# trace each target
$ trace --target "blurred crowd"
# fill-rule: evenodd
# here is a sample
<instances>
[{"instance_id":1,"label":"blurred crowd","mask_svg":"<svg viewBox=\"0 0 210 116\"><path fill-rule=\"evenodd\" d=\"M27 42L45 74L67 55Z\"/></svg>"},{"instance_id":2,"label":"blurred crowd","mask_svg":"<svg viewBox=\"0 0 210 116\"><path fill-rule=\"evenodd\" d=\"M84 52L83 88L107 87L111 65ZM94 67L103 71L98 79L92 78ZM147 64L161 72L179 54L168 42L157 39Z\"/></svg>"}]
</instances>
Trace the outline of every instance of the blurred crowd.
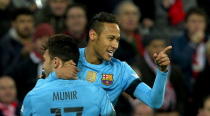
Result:
<instances>
[{"instance_id":1,"label":"blurred crowd","mask_svg":"<svg viewBox=\"0 0 210 116\"><path fill-rule=\"evenodd\" d=\"M210 39L209 35L210 31L210 20L207 18L210 17L210 0L97 0L29 0L0 0L0 116L18 116L21 103L27 92L33 88L38 78L42 73L42 64L43 60L42 53L42 47L47 40L49 36L59 33L63 33L73 37L80 47L85 47L88 40L88 22L93 15L102 11L109 12L115 14L119 21L121 32L120 46L116 52L115 57L130 64L140 76L142 81L152 87L155 79L155 74L157 67L153 60L153 54L159 52L169 45L173 46L173 50L169 53L172 64L168 67L169 74L163 106L159 109L152 109L141 102L124 93L119 97L119 101L115 107L119 116L210 116L210 88L209 84L210 80Z\"/></svg>"}]
</instances>

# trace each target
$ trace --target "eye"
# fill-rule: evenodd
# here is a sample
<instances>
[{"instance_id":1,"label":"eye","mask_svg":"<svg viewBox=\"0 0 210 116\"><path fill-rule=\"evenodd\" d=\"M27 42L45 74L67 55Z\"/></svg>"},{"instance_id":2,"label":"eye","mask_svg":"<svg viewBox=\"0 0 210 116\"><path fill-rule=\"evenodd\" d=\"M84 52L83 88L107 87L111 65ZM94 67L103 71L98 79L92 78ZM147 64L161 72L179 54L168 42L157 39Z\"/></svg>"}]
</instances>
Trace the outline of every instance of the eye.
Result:
<instances>
[{"instance_id":1,"label":"eye","mask_svg":"<svg viewBox=\"0 0 210 116\"><path fill-rule=\"evenodd\" d=\"M117 38L116 41L119 42L120 42L120 38Z\"/></svg>"},{"instance_id":2,"label":"eye","mask_svg":"<svg viewBox=\"0 0 210 116\"><path fill-rule=\"evenodd\" d=\"M108 36L108 40L112 41L113 40L116 38L113 36Z\"/></svg>"},{"instance_id":3,"label":"eye","mask_svg":"<svg viewBox=\"0 0 210 116\"><path fill-rule=\"evenodd\" d=\"M115 39L112 37L107 38L110 40L111 40Z\"/></svg>"}]
</instances>

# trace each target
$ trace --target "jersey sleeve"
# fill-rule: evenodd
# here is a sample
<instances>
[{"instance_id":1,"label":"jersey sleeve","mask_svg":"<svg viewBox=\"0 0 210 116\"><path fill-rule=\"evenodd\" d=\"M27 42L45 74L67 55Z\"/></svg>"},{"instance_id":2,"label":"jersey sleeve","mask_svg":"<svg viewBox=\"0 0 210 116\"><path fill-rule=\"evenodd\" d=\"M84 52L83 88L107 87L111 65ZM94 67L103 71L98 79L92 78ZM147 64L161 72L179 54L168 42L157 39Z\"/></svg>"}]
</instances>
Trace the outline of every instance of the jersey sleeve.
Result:
<instances>
[{"instance_id":1,"label":"jersey sleeve","mask_svg":"<svg viewBox=\"0 0 210 116\"><path fill-rule=\"evenodd\" d=\"M104 90L100 88L99 89L98 93L100 94L100 98L98 102L100 111L100 115L103 116L116 116L116 114L113 106L108 96Z\"/></svg>"},{"instance_id":2,"label":"jersey sleeve","mask_svg":"<svg viewBox=\"0 0 210 116\"><path fill-rule=\"evenodd\" d=\"M122 80L121 84L124 92L126 89L127 89L134 80L139 79L140 81L140 78L137 74L126 62L122 62L122 75L121 73L122 78L121 76L122 79L121 82Z\"/></svg>"},{"instance_id":3,"label":"jersey sleeve","mask_svg":"<svg viewBox=\"0 0 210 116\"><path fill-rule=\"evenodd\" d=\"M32 111L31 97L28 93L24 99L23 104L21 108L21 116L32 116L32 113L33 109Z\"/></svg>"},{"instance_id":4,"label":"jersey sleeve","mask_svg":"<svg viewBox=\"0 0 210 116\"><path fill-rule=\"evenodd\" d=\"M154 84L152 88L149 87L149 86L142 82L143 83L138 84L138 85L135 90L134 92L134 96L136 97L143 102L149 106L153 108L160 108L162 105L164 100L165 88L167 80L167 77L168 73L166 72L162 72L159 70L157 70L156 78Z\"/></svg>"}]
</instances>

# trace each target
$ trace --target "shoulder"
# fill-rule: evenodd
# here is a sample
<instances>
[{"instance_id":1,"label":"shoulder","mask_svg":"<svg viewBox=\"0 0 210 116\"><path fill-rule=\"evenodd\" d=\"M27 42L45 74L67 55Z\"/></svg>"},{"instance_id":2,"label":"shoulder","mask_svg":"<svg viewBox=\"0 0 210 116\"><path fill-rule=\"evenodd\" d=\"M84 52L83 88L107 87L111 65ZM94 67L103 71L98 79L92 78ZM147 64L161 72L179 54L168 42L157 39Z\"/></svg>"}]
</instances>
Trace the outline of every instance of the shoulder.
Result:
<instances>
[{"instance_id":1,"label":"shoulder","mask_svg":"<svg viewBox=\"0 0 210 116\"><path fill-rule=\"evenodd\" d=\"M87 81L81 80L77 80L77 85L86 89L86 91L88 91L92 94L99 94L102 90L103 92L103 89L97 86L96 86L93 84Z\"/></svg>"},{"instance_id":2,"label":"shoulder","mask_svg":"<svg viewBox=\"0 0 210 116\"><path fill-rule=\"evenodd\" d=\"M124 61L122 61L118 59L114 58L112 58L110 62L110 63L115 65L122 66L129 65Z\"/></svg>"},{"instance_id":3,"label":"shoulder","mask_svg":"<svg viewBox=\"0 0 210 116\"><path fill-rule=\"evenodd\" d=\"M188 34L184 33L183 34L172 37L171 40L173 42L183 42L183 40L187 40L187 35Z\"/></svg>"}]
</instances>

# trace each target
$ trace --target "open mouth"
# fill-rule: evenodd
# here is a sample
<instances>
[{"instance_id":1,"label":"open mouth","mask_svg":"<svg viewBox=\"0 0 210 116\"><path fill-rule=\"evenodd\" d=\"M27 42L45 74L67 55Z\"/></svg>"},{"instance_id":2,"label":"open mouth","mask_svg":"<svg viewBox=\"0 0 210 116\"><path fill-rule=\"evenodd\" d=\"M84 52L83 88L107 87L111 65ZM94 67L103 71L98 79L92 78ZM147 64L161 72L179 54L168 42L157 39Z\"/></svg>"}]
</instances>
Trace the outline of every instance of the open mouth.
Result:
<instances>
[{"instance_id":1,"label":"open mouth","mask_svg":"<svg viewBox=\"0 0 210 116\"><path fill-rule=\"evenodd\" d=\"M112 50L107 51L109 56L109 57L113 57L114 51Z\"/></svg>"}]
</instances>

